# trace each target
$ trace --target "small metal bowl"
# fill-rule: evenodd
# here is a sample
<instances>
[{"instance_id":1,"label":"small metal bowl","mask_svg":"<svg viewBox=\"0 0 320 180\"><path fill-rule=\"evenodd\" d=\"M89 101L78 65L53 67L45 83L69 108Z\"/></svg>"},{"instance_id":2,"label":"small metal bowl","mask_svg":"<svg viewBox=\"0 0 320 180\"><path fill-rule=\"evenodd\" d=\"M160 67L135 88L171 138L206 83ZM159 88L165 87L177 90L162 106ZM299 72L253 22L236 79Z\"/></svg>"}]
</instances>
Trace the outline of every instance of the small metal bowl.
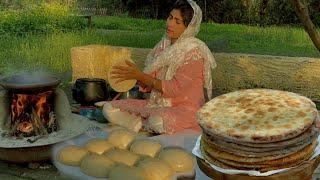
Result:
<instances>
[{"instance_id":1,"label":"small metal bowl","mask_svg":"<svg viewBox=\"0 0 320 180\"><path fill-rule=\"evenodd\" d=\"M123 92L120 97L120 99L142 99L143 93L139 91L139 86L136 86L134 87L128 91L127 92Z\"/></svg>"}]
</instances>

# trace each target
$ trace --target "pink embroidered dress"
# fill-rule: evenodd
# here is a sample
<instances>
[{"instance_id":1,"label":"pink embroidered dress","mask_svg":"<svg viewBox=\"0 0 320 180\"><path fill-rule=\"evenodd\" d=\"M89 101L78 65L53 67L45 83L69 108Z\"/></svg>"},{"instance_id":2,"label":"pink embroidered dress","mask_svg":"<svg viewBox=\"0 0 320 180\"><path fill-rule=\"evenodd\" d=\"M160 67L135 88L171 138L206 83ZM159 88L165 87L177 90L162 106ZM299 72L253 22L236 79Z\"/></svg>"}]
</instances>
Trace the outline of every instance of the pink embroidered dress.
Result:
<instances>
[{"instance_id":1,"label":"pink embroidered dress","mask_svg":"<svg viewBox=\"0 0 320 180\"><path fill-rule=\"evenodd\" d=\"M155 47L149 54L146 60L144 72L149 74L162 81L162 92L147 88L140 88L141 91L146 92L151 91L150 95L150 99L144 100L131 99L112 101L111 103L113 107L137 116L142 117L143 124L147 124L151 117L162 117L164 132L170 134L186 129L200 130L196 120L196 112L205 102L203 89L205 86L209 99L211 96L212 87L211 82L211 69L216 66L212 53L204 43L195 37L199 30L202 17L202 13L200 8L195 2L188 0L194 11L194 15L190 23L187 28L175 43L171 45L170 40L165 36Z\"/></svg>"}]
</instances>

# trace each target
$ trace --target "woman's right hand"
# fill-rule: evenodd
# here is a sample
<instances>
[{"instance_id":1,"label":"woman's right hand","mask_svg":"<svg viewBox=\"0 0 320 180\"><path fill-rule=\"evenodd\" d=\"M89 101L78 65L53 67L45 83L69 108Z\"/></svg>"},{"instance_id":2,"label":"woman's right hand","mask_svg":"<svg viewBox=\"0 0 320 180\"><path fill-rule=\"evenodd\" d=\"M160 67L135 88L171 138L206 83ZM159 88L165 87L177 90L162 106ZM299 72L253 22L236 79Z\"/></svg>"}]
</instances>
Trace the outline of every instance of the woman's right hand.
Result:
<instances>
[{"instance_id":1,"label":"woman's right hand","mask_svg":"<svg viewBox=\"0 0 320 180\"><path fill-rule=\"evenodd\" d=\"M137 85L139 86L139 91L143 93L149 93L151 90L149 87L140 81L137 81Z\"/></svg>"},{"instance_id":2,"label":"woman's right hand","mask_svg":"<svg viewBox=\"0 0 320 180\"><path fill-rule=\"evenodd\" d=\"M148 86L144 84L140 81L137 81L137 85L144 89L145 88Z\"/></svg>"}]
</instances>

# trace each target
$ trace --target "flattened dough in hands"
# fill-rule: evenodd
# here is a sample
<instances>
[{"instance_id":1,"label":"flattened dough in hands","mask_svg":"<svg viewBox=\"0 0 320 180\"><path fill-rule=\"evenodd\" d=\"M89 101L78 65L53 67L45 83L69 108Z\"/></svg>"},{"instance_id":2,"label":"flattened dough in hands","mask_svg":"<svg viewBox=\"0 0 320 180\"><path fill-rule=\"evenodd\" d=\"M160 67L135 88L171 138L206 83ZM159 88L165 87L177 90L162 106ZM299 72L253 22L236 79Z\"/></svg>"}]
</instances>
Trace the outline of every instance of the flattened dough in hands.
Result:
<instances>
[{"instance_id":1,"label":"flattened dough in hands","mask_svg":"<svg viewBox=\"0 0 320 180\"><path fill-rule=\"evenodd\" d=\"M120 61L113 64L108 72L108 81L110 85L112 88L113 89L118 92L125 92L129 90L134 87L137 81L136 79L125 80L117 83L115 82L118 81L118 78L113 78L111 74L111 73L114 69L115 66L121 66L128 67L128 66L125 61L125 59L122 60L120 60ZM131 61L129 61L133 63L135 62Z\"/></svg>"}]
</instances>

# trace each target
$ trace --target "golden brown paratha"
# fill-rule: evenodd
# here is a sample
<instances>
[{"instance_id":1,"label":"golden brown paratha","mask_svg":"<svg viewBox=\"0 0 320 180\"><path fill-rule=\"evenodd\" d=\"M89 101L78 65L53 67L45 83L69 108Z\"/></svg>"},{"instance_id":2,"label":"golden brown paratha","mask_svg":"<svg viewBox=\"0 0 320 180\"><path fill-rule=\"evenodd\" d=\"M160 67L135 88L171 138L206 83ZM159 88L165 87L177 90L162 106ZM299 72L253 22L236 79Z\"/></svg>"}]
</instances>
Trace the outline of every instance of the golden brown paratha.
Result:
<instances>
[{"instance_id":1,"label":"golden brown paratha","mask_svg":"<svg viewBox=\"0 0 320 180\"><path fill-rule=\"evenodd\" d=\"M217 159L211 158L211 162L214 159L214 160L219 162L220 164L218 165L217 162L215 162L217 166L221 165L222 164L226 167L231 167L235 169L246 170L256 170L261 172L265 172L267 171L281 169L285 168L294 167L308 160L311 156L311 155L303 157L304 158L299 161L295 161L295 162L279 164L275 165L265 164L246 164L241 162L241 163L238 162L221 159L217 160Z\"/></svg>"},{"instance_id":2,"label":"golden brown paratha","mask_svg":"<svg viewBox=\"0 0 320 180\"><path fill-rule=\"evenodd\" d=\"M260 143L275 142L289 139L297 136L308 129L318 117L318 112L314 103L309 99L303 96L290 92L267 89L248 89L233 92L216 97L204 105L197 113L197 117L199 124L205 132L241 142L249 142Z\"/></svg>"},{"instance_id":3,"label":"golden brown paratha","mask_svg":"<svg viewBox=\"0 0 320 180\"><path fill-rule=\"evenodd\" d=\"M275 162L267 164L251 163L242 162L238 162L230 160L215 158L211 156L210 155L205 149L203 145L200 145L200 149L203 156L205 160L206 160L210 163L219 167L227 169L249 170L256 170L262 172L273 170L286 168L298 166L308 160L312 155L312 153L304 155L299 161Z\"/></svg>"},{"instance_id":4,"label":"golden brown paratha","mask_svg":"<svg viewBox=\"0 0 320 180\"><path fill-rule=\"evenodd\" d=\"M234 144L230 145L231 143L227 145L222 145L221 142L217 143L216 141L209 140L204 137L203 140L211 147L221 151L225 151L235 155L247 157L261 157L275 155L279 155L283 154L288 155L292 154L304 148L312 142L311 138L307 141L297 146L282 147L266 151L265 148L252 148L248 150L242 150L242 146L240 149L239 147L241 146ZM314 136L313 141L315 138Z\"/></svg>"},{"instance_id":5,"label":"golden brown paratha","mask_svg":"<svg viewBox=\"0 0 320 180\"><path fill-rule=\"evenodd\" d=\"M204 149L203 145L200 144L200 147L201 153L205 160L206 160L211 164L215 165L222 168L229 169L236 169L238 168L227 165L208 155L208 154Z\"/></svg>"},{"instance_id":6,"label":"golden brown paratha","mask_svg":"<svg viewBox=\"0 0 320 180\"><path fill-rule=\"evenodd\" d=\"M205 150L210 156L215 158L218 159L223 159L235 161L239 162L254 163L260 163L267 164L267 161L276 160L280 159L280 161L284 162L281 158L286 157L287 161L295 161L301 159L302 156L306 156L306 154L309 154L313 152L316 145L316 141L312 142L312 143L301 150L293 154L287 156L286 154L274 155L261 157L255 158L257 157L250 157L234 155L234 154L225 151L221 151L217 149L211 147L203 140L201 140L201 144Z\"/></svg>"},{"instance_id":7,"label":"golden brown paratha","mask_svg":"<svg viewBox=\"0 0 320 180\"><path fill-rule=\"evenodd\" d=\"M268 149L282 148L290 146L297 146L309 140L311 137L316 136L316 138L319 134L319 129L315 127L315 124L314 124L304 132L301 134L293 138L281 141L269 143L255 143L241 142L234 140L218 136L206 133L206 132L203 133L207 138L216 141L222 141L228 143L234 143L245 148L251 148L249 147L256 148L261 147L264 149Z\"/></svg>"}]
</instances>

